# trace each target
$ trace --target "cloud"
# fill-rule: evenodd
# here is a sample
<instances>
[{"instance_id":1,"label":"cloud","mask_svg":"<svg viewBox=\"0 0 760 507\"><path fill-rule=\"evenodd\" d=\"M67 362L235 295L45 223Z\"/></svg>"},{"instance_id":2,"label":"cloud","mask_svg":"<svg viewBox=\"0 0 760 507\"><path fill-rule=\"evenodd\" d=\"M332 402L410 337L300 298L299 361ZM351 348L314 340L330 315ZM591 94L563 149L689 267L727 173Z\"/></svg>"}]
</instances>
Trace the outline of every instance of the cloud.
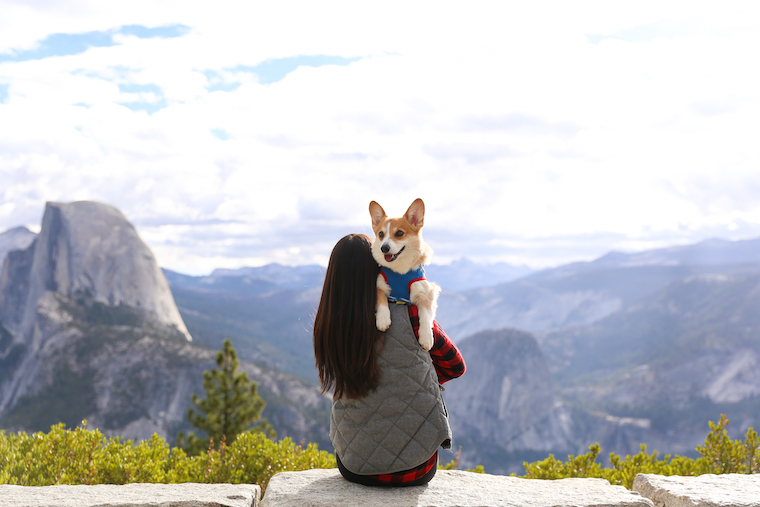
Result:
<instances>
[{"instance_id":1,"label":"cloud","mask_svg":"<svg viewBox=\"0 0 760 507\"><path fill-rule=\"evenodd\" d=\"M423 146L423 151L432 157L441 160L461 159L470 164L480 164L484 162L489 162L504 157L517 157L522 154L506 146L483 144L464 144L460 143L454 144L446 143L446 144L430 146Z\"/></svg>"},{"instance_id":2,"label":"cloud","mask_svg":"<svg viewBox=\"0 0 760 507\"><path fill-rule=\"evenodd\" d=\"M256 75L259 83L266 85L274 83L282 80L290 73L302 66L309 67L319 67L327 65L334 65L345 66L361 58L348 58L340 56L320 55L300 55L292 57L272 59L268 59L255 66L239 66L230 70L249 72Z\"/></svg>"},{"instance_id":3,"label":"cloud","mask_svg":"<svg viewBox=\"0 0 760 507\"><path fill-rule=\"evenodd\" d=\"M0 201L0 229L38 224L45 201L98 200L119 207L136 225L165 267L192 272L272 261L290 264L325 261L336 240L348 232L369 232L367 206L374 198L390 213L403 213L415 197L424 198L429 214L427 229L438 259L478 256L534 265L600 255L613 246L700 239L702 234L760 234L760 217L751 197L758 162L755 121L760 113L760 82L749 62L760 40L755 14L726 8L714 18L669 6L618 11L557 4L549 15L541 7L477 2L466 8L443 2L435 8L390 2L381 8L347 2L268 4L224 1L213 11L191 4L136 1L103 7L73 1L66 4L2 3L21 30L4 17L0 26L0 142ZM585 34L607 34L591 45Z\"/></svg>"},{"instance_id":4,"label":"cloud","mask_svg":"<svg viewBox=\"0 0 760 507\"><path fill-rule=\"evenodd\" d=\"M232 92L238 89L243 82L254 81L264 85L269 85L280 81L300 67L319 67L330 65L345 66L360 59L359 57L353 58L348 58L340 56L322 55L300 55L292 57L272 59L268 59L254 66L241 65L219 69L209 69L202 71L209 83L206 89L211 92L216 91Z\"/></svg>"},{"instance_id":5,"label":"cloud","mask_svg":"<svg viewBox=\"0 0 760 507\"><path fill-rule=\"evenodd\" d=\"M678 37L694 34L696 30L683 20L667 20L644 24L621 30L609 35L593 34L586 34L587 41L593 44L597 44L606 39L615 39L631 43L648 42L658 38L672 39Z\"/></svg>"},{"instance_id":6,"label":"cloud","mask_svg":"<svg viewBox=\"0 0 760 507\"><path fill-rule=\"evenodd\" d=\"M511 113L498 116L487 115L474 117L475 116L466 117L460 120L461 122L460 129L468 131L492 131L515 132L524 132L532 134L543 134L567 136L571 136L578 133L581 127L575 123L570 121L564 121L556 123L549 122L539 117L526 115L518 113Z\"/></svg>"}]
</instances>

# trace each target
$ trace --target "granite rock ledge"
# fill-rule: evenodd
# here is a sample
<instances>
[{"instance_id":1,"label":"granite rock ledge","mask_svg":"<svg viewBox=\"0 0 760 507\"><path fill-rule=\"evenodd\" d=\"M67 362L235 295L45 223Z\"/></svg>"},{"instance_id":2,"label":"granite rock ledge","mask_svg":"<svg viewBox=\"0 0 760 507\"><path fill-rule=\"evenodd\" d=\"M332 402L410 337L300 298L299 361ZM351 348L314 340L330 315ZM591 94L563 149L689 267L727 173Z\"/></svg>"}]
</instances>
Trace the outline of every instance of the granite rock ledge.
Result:
<instances>
[{"instance_id":1,"label":"granite rock ledge","mask_svg":"<svg viewBox=\"0 0 760 507\"><path fill-rule=\"evenodd\" d=\"M174 484L136 484L121 485L64 485L33 487L9 485L0 485L0 504L4 507L174 507L258 507L261 490L259 485L203 484L190 483Z\"/></svg>"},{"instance_id":2,"label":"granite rock ledge","mask_svg":"<svg viewBox=\"0 0 760 507\"><path fill-rule=\"evenodd\" d=\"M351 506L374 507L421 507L425 506L450 507L548 507L564 506L585 507L654 507L652 502L621 486L613 486L603 479L585 479L575 478L556 480L535 480L451 470L438 470L432 481L424 486L400 488L381 488L367 487L351 483L342 478L337 469L316 469L300 472L282 472L271 477L261 507L347 507Z\"/></svg>"},{"instance_id":3,"label":"granite rock ledge","mask_svg":"<svg viewBox=\"0 0 760 507\"><path fill-rule=\"evenodd\" d=\"M652 500L656 507L760 507L760 474L725 474L719 475L707 474L693 477L675 476L666 476L651 474L638 474L634 481L633 490Z\"/></svg>"}]
</instances>

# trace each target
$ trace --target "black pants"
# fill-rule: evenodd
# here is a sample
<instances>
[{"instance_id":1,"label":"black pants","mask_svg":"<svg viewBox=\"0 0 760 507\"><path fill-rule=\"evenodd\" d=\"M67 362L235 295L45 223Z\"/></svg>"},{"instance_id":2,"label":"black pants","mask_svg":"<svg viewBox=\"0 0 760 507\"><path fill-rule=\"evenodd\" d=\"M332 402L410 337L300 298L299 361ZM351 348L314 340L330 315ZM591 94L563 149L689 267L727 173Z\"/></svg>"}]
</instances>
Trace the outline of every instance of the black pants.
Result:
<instances>
[{"instance_id":1,"label":"black pants","mask_svg":"<svg viewBox=\"0 0 760 507\"><path fill-rule=\"evenodd\" d=\"M411 482L401 483L380 482L377 478L370 476L364 476L355 474L347 469L340 460L337 452L335 455L338 468L342 476L347 480L351 482L361 484L367 486L398 487L417 486L426 484L433 478L437 470L437 466L432 467L430 471L423 476Z\"/></svg>"}]
</instances>

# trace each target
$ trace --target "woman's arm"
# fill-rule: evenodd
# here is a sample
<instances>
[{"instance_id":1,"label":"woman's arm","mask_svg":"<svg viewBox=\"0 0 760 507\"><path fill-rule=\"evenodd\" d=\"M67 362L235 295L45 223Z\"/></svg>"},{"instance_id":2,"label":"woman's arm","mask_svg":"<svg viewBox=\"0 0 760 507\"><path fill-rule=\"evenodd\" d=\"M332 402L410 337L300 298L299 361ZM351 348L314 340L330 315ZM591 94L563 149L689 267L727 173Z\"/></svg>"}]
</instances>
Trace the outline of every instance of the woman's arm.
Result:
<instances>
[{"instance_id":1,"label":"woman's arm","mask_svg":"<svg viewBox=\"0 0 760 507\"><path fill-rule=\"evenodd\" d=\"M439 383L442 384L454 378L461 376L466 370L466 366L463 358L460 352L456 346L446 334L436 321L433 322L433 330L434 344L430 351L431 358L437 374ZM418 337L419 323L419 318L416 305L408 305L408 309L410 320L416 337Z\"/></svg>"}]
</instances>

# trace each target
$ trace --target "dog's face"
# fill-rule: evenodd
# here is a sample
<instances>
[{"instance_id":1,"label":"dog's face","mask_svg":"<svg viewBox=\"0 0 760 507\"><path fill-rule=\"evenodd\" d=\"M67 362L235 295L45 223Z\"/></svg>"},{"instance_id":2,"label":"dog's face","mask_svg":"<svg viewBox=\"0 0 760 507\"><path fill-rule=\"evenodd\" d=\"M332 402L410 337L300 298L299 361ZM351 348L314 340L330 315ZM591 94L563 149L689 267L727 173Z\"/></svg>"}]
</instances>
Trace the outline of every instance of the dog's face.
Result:
<instances>
[{"instance_id":1,"label":"dog's face","mask_svg":"<svg viewBox=\"0 0 760 507\"><path fill-rule=\"evenodd\" d=\"M404 216L397 218L388 218L382 207L375 200L370 203L369 208L375 237L372 244L372 253L379 265L387 267L399 273L405 273L420 264L426 251L426 247L422 239L421 232L424 220L424 202L420 199L416 199L409 208Z\"/></svg>"}]
</instances>

